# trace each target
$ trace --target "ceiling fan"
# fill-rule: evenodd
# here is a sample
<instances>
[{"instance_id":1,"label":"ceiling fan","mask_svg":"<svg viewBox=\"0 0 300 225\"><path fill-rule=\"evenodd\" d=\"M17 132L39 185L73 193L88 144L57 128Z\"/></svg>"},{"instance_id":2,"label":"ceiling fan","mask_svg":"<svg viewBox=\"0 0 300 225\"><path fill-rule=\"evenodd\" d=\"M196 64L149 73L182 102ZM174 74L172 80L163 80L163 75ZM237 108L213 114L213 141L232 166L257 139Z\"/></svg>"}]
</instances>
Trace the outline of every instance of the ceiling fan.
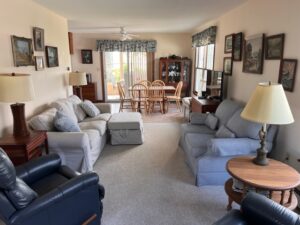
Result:
<instances>
[{"instance_id":1,"label":"ceiling fan","mask_svg":"<svg viewBox=\"0 0 300 225\"><path fill-rule=\"evenodd\" d=\"M123 41L130 40L135 37L138 37L139 35L127 32L125 29L126 28L122 26L121 28L120 26L120 33L116 35L120 35L120 40ZM117 34L115 33L111 33L115 35Z\"/></svg>"}]
</instances>

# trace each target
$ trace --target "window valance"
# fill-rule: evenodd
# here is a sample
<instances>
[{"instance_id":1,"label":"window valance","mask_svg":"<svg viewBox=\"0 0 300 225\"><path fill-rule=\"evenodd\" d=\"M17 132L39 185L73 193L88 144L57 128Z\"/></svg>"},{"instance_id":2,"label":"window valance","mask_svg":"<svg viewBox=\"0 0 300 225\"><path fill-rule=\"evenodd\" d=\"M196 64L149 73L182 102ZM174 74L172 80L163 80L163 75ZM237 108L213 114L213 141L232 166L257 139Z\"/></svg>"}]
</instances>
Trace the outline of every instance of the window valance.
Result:
<instances>
[{"instance_id":1,"label":"window valance","mask_svg":"<svg viewBox=\"0 0 300 225\"><path fill-rule=\"evenodd\" d=\"M208 28L207 29L192 36L192 46L195 47L206 46L204 45L214 44L216 39L217 26L212 26Z\"/></svg>"},{"instance_id":2,"label":"window valance","mask_svg":"<svg viewBox=\"0 0 300 225\"><path fill-rule=\"evenodd\" d=\"M115 51L126 52L155 52L157 43L155 40L128 40L124 41L116 40L97 40L97 49L98 51L109 52Z\"/></svg>"}]
</instances>

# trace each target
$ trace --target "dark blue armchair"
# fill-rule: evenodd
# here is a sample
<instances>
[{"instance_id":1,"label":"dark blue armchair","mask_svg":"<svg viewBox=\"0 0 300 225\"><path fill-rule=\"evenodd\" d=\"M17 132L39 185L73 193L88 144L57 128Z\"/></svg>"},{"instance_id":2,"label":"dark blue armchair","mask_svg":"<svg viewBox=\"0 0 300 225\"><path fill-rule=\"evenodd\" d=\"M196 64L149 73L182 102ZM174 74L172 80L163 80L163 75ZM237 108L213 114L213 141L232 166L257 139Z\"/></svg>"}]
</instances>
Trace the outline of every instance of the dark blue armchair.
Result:
<instances>
[{"instance_id":1,"label":"dark blue armchair","mask_svg":"<svg viewBox=\"0 0 300 225\"><path fill-rule=\"evenodd\" d=\"M300 220L298 215L292 211L269 199L259 194L250 192L246 196L243 200L241 204L241 210L233 210L231 211L221 219L213 225L300 225Z\"/></svg>"},{"instance_id":2,"label":"dark blue armchair","mask_svg":"<svg viewBox=\"0 0 300 225\"><path fill-rule=\"evenodd\" d=\"M15 169L5 152L0 147L0 217L7 225L80 225L92 217L90 225L98 225L101 223L102 211L103 206L101 201L104 197L104 187L99 184L99 176L95 173L80 174L61 164L59 156L55 154L45 156L29 162L20 166Z\"/></svg>"}]
</instances>

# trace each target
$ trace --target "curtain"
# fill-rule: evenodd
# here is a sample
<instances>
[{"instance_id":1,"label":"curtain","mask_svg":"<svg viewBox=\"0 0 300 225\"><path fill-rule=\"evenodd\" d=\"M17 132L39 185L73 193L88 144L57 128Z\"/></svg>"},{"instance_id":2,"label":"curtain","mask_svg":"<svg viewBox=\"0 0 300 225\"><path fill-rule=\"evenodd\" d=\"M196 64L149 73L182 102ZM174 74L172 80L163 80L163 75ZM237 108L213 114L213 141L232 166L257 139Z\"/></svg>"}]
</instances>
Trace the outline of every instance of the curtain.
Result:
<instances>
[{"instance_id":1,"label":"curtain","mask_svg":"<svg viewBox=\"0 0 300 225\"><path fill-rule=\"evenodd\" d=\"M153 52L147 52L147 80L151 82L154 81L154 68L155 64L154 66L155 60L155 53Z\"/></svg>"},{"instance_id":2,"label":"curtain","mask_svg":"<svg viewBox=\"0 0 300 225\"><path fill-rule=\"evenodd\" d=\"M157 43L155 40L129 40L125 41L115 40L98 40L96 41L97 49L98 51L107 52L117 51L122 52L155 52Z\"/></svg>"},{"instance_id":3,"label":"curtain","mask_svg":"<svg viewBox=\"0 0 300 225\"><path fill-rule=\"evenodd\" d=\"M216 26L212 26L208 28L207 29L192 36L192 47L199 47L211 44L215 44L217 28Z\"/></svg>"}]
</instances>

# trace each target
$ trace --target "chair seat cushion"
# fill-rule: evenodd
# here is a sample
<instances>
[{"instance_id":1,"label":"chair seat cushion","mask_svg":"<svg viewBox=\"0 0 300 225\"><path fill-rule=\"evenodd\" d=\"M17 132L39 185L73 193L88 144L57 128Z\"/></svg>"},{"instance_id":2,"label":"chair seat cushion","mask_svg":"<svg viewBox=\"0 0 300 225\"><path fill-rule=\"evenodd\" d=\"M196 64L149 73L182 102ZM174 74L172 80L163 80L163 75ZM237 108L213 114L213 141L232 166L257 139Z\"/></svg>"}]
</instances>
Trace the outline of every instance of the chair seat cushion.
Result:
<instances>
[{"instance_id":1,"label":"chair seat cushion","mask_svg":"<svg viewBox=\"0 0 300 225\"><path fill-rule=\"evenodd\" d=\"M100 121L91 121L83 122L79 123L79 126L81 130L85 130L90 129L96 130L98 131L100 136L103 136L105 133L107 128L107 124L106 121L102 120L98 120Z\"/></svg>"},{"instance_id":2,"label":"chair seat cushion","mask_svg":"<svg viewBox=\"0 0 300 225\"><path fill-rule=\"evenodd\" d=\"M142 121L141 114L136 112L124 112L120 113L117 113L112 115L108 123L108 128L111 130L120 130L124 129L131 130L129 129L137 130L141 130L143 126Z\"/></svg>"},{"instance_id":3,"label":"chair seat cushion","mask_svg":"<svg viewBox=\"0 0 300 225\"><path fill-rule=\"evenodd\" d=\"M196 158L200 156L206 152L207 150L207 143L210 139L214 137L214 135L208 134L204 134L190 133L185 136L186 147L188 147L184 150L188 152L187 153L191 154Z\"/></svg>"}]
</instances>

